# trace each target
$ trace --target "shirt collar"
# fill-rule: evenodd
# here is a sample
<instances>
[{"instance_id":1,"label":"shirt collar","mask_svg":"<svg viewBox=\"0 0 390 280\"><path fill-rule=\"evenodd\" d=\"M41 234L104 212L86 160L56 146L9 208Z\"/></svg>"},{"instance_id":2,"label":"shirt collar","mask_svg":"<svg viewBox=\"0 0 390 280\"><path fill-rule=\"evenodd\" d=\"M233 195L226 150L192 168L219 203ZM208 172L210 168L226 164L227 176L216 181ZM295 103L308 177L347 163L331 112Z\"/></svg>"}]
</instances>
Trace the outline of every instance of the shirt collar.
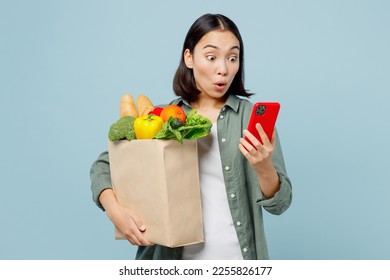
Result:
<instances>
[{"instance_id":1,"label":"shirt collar","mask_svg":"<svg viewBox=\"0 0 390 280\"><path fill-rule=\"evenodd\" d=\"M239 108L240 100L240 98L235 95L230 94L227 99L225 106L226 108L226 106L230 107L233 111L237 112ZM174 100L171 103L177 105L184 104L190 108L192 108L188 101L181 98L178 98Z\"/></svg>"},{"instance_id":2,"label":"shirt collar","mask_svg":"<svg viewBox=\"0 0 390 280\"><path fill-rule=\"evenodd\" d=\"M228 106L234 111L237 112L239 108L240 100L240 98L235 95L230 94L227 99L225 106L225 107Z\"/></svg>"}]
</instances>

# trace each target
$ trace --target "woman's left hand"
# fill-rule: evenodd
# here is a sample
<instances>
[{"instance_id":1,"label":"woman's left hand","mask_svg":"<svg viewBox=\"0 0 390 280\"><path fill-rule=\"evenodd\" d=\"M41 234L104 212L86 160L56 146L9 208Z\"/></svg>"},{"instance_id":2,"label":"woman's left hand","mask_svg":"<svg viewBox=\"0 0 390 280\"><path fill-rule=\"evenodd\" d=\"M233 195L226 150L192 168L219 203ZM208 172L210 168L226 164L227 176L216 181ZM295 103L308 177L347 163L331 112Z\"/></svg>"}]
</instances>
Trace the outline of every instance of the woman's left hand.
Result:
<instances>
[{"instance_id":1,"label":"woman's left hand","mask_svg":"<svg viewBox=\"0 0 390 280\"><path fill-rule=\"evenodd\" d=\"M244 135L250 142L243 138L240 139L239 149L257 173L260 174L264 168L269 168L272 163L272 154L274 149L276 137L275 132L273 133L271 141L268 138L261 125L257 122L256 127L263 143L263 144L251 133L247 130L242 131Z\"/></svg>"},{"instance_id":2,"label":"woman's left hand","mask_svg":"<svg viewBox=\"0 0 390 280\"><path fill-rule=\"evenodd\" d=\"M265 196L265 197L269 198L273 197L275 193L279 190L280 184L279 178L277 174L274 166L272 160L272 155L274 150L276 139L276 135L274 131L271 141L268 138L261 125L258 123L256 127L263 143L263 144L251 133L247 130L242 131L244 135L250 142L243 138L240 138L239 148L242 153L257 174L261 190Z\"/></svg>"}]
</instances>

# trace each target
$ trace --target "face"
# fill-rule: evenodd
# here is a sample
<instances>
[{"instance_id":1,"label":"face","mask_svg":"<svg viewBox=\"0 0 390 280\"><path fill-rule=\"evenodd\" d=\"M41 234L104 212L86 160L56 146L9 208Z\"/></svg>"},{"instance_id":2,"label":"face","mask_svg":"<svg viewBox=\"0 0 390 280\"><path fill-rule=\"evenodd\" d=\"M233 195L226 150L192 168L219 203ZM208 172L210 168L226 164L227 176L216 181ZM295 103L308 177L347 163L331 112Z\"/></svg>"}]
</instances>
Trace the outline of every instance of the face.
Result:
<instances>
[{"instance_id":1,"label":"face","mask_svg":"<svg viewBox=\"0 0 390 280\"><path fill-rule=\"evenodd\" d=\"M239 68L239 60L240 46L239 41L232 32L225 30L216 30L208 33L202 37L195 47L193 53L192 53L187 49L184 54L184 59L188 68L192 68L197 88L201 91L200 98L205 97L209 97L217 99L223 99L225 94L229 88Z\"/></svg>"}]
</instances>

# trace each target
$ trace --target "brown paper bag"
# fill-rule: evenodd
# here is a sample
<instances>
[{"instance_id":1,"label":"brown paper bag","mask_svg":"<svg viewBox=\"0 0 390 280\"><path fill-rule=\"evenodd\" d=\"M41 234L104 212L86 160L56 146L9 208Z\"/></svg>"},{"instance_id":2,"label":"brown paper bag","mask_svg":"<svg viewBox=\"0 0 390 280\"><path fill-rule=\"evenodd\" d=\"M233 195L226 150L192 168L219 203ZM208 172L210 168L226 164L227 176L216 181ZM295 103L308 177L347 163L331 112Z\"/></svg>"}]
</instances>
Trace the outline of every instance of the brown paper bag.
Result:
<instances>
[{"instance_id":1,"label":"brown paper bag","mask_svg":"<svg viewBox=\"0 0 390 280\"><path fill-rule=\"evenodd\" d=\"M197 142L192 140L184 140L184 144L180 144L175 140L138 140L128 141L124 140L115 142L109 142L109 158L112 184L117 199L120 205L131 209L141 217L146 227L145 237L149 242L170 247L175 247L204 242L203 231L201 201L199 182ZM121 233L115 228L115 239L123 239Z\"/></svg>"}]
</instances>

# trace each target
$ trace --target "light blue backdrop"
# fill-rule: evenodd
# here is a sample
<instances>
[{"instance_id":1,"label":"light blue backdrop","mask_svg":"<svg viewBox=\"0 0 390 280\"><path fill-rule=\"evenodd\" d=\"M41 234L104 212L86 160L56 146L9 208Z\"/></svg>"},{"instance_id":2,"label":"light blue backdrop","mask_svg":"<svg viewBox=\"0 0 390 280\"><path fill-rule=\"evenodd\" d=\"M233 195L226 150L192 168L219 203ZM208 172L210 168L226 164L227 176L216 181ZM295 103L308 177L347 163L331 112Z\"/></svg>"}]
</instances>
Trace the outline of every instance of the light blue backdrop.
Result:
<instances>
[{"instance_id":1,"label":"light blue backdrop","mask_svg":"<svg viewBox=\"0 0 390 280\"><path fill-rule=\"evenodd\" d=\"M389 145L390 139L388 107L390 99L390 2L384 0L264 1L87 1L1 0L0 5L0 36L1 144L2 148L0 210L0 259L133 259L136 250L126 242L114 240L112 225L104 214L92 203L90 189L89 168L100 152L106 149L108 126L118 118L120 97L123 93L146 94L156 103L166 102L174 98L171 88L172 77L177 66L184 37L189 27L196 18L207 12L226 14L237 23L244 39L246 51L246 87L257 94L252 100L279 100L282 105L278 126L289 174L293 182L294 198L291 208L281 216L264 215L271 258L276 259L390 259L390 222Z\"/></svg>"}]
</instances>

